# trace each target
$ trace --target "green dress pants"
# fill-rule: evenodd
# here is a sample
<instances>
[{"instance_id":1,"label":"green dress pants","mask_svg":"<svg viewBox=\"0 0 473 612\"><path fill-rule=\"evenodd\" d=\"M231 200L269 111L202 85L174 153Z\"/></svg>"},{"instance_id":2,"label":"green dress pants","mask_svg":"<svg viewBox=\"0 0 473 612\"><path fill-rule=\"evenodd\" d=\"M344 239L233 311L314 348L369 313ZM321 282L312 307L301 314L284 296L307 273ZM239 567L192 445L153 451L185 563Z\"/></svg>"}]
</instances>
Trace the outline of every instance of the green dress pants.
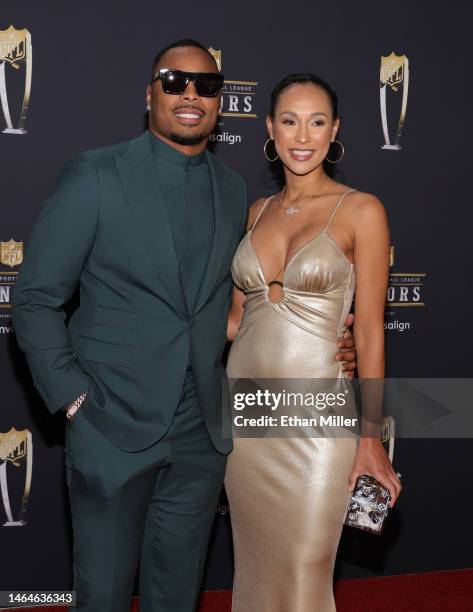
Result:
<instances>
[{"instance_id":1,"label":"green dress pants","mask_svg":"<svg viewBox=\"0 0 473 612\"><path fill-rule=\"evenodd\" d=\"M125 452L115 446L91 425L79 408L72 421L66 424L65 453L66 472L72 513L74 586L78 606L70 609L85 612L129 612L133 587L138 565L140 569L139 591L140 612L191 612L195 610L199 594L208 541L224 476L227 457L217 452L211 443L201 413L192 372L188 370L179 403L169 430L163 438L147 449L137 452Z\"/></svg>"}]
</instances>

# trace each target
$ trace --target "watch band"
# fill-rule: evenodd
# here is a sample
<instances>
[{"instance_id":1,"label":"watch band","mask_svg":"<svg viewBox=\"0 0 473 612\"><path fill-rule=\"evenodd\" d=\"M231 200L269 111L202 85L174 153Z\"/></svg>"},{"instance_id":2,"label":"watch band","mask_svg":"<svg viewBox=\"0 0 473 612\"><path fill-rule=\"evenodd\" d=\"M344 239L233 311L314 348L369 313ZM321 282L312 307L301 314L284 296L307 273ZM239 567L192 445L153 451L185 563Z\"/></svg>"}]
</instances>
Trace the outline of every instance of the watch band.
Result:
<instances>
[{"instance_id":1,"label":"watch band","mask_svg":"<svg viewBox=\"0 0 473 612\"><path fill-rule=\"evenodd\" d=\"M79 408L85 399L87 392L84 392L73 402L66 412L66 416L68 420L72 420L72 417Z\"/></svg>"}]
</instances>

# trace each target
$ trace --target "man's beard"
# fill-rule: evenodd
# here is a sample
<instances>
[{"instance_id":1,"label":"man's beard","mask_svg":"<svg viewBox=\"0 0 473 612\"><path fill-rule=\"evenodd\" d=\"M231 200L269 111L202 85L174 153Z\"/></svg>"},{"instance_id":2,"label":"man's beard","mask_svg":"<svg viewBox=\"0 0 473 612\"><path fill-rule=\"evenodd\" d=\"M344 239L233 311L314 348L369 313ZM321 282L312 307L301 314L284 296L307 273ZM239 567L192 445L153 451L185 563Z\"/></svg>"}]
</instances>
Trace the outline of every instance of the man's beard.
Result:
<instances>
[{"instance_id":1,"label":"man's beard","mask_svg":"<svg viewBox=\"0 0 473 612\"><path fill-rule=\"evenodd\" d=\"M184 135L171 132L170 139L177 144L191 146L199 144L208 138L208 136L202 133L189 135Z\"/></svg>"}]
</instances>

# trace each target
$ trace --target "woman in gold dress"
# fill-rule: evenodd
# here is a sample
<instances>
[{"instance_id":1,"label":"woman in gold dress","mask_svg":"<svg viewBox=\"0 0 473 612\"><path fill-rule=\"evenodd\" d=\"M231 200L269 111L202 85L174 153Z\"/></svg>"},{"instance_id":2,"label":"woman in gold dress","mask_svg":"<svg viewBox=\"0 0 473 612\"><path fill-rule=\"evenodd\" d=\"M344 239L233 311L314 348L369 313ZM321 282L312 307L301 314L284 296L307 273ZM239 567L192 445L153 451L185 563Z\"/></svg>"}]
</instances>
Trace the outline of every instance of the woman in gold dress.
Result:
<instances>
[{"instance_id":1,"label":"woman in gold dress","mask_svg":"<svg viewBox=\"0 0 473 612\"><path fill-rule=\"evenodd\" d=\"M250 208L247 231L235 254L232 270L235 285L228 329L229 339L233 341L227 363L228 378L345 379L342 363L336 361L337 343L355 294L354 334L360 378L384 378L384 313L389 267L389 231L385 210L378 198L330 179L322 165L339 128L336 94L324 80L308 74L287 76L275 87L266 126L285 174L285 189L267 199L258 199ZM402 486L378 437L345 436L341 437L235 438L235 447L228 460L225 484L230 504L235 558L233 612L334 612L335 606L333 592L333 570L348 500L358 475L368 472L390 490L393 506Z\"/></svg>"}]
</instances>

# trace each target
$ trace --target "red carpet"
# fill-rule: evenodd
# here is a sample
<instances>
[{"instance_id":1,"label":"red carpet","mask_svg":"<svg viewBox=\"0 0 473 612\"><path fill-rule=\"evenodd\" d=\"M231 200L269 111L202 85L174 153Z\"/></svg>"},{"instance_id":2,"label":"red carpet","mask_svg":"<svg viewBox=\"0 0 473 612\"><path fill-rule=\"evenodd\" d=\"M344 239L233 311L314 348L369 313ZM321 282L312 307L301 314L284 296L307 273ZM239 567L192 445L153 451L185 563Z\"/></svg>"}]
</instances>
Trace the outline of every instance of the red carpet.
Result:
<instances>
[{"instance_id":1,"label":"red carpet","mask_svg":"<svg viewBox=\"0 0 473 612\"><path fill-rule=\"evenodd\" d=\"M363 579L339 580L335 585L337 612L473 612L473 569L422 573ZM230 612L231 604L231 590L211 591L202 594L199 612ZM18 610L37 612L60 612L66 609L61 607L35 607L33 608L14 608ZM130 612L138 612L138 601L135 597ZM317 612L316 603L313 610L308 612Z\"/></svg>"}]
</instances>

